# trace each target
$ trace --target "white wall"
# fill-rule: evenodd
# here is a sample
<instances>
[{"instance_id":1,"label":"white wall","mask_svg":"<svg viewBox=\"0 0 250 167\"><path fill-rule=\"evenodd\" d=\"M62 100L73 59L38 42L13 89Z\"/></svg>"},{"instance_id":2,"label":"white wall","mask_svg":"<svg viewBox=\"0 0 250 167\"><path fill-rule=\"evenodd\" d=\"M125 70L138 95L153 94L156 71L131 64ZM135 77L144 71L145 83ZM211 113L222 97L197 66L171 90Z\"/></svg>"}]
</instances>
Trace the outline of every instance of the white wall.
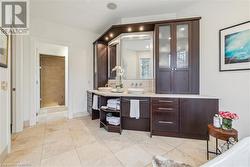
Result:
<instances>
[{"instance_id":1,"label":"white wall","mask_svg":"<svg viewBox=\"0 0 250 167\"><path fill-rule=\"evenodd\" d=\"M226 72L219 72L219 30L221 29L250 20L250 1L240 1L218 1L215 3L210 1L206 1L193 5L178 13L177 17L201 16L201 40L200 44L201 52L201 58L200 62L201 72L201 94L216 96L220 97L220 110L236 112L240 116L239 120L234 123L235 127L239 132L240 138L250 135L250 128L249 124L250 116L250 71Z\"/></svg>"},{"instance_id":2,"label":"white wall","mask_svg":"<svg viewBox=\"0 0 250 167\"><path fill-rule=\"evenodd\" d=\"M24 81L26 84L24 89L27 90L24 96L26 100L25 102L26 106L25 107L24 120L30 120L33 125L35 115L33 114L36 108L35 103L36 92L35 91L36 80L35 75L37 70L34 65L36 61L35 56L38 43L47 43L66 46L68 47L69 78L69 108L70 116L72 117L75 115L87 115L86 106L86 90L92 88L92 79L93 69L92 65L93 51L92 42L97 38L97 34L90 32L57 24L49 22L42 20L31 18L30 29L30 35L25 37L24 42L24 59L25 67L24 72L26 75Z\"/></svg>"},{"instance_id":3,"label":"white wall","mask_svg":"<svg viewBox=\"0 0 250 167\"><path fill-rule=\"evenodd\" d=\"M7 86L7 90L5 91L1 89L0 90L0 156L7 147L10 146L10 88L10 63L8 67L9 68L4 68L0 67L0 82L2 81L6 81L8 85ZM8 62L10 62L10 55L9 58ZM9 48L9 54L11 54ZM10 39L9 42L10 44Z\"/></svg>"}]
</instances>

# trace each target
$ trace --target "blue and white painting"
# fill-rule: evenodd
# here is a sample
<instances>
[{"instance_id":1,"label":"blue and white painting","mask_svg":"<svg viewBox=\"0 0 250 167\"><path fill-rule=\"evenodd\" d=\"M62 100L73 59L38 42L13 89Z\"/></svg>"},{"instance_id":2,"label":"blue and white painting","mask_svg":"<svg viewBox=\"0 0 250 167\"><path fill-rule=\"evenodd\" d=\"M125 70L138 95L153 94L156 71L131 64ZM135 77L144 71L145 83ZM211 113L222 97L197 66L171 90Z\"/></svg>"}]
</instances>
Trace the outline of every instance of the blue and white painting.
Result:
<instances>
[{"instance_id":1,"label":"blue and white painting","mask_svg":"<svg viewBox=\"0 0 250 167\"><path fill-rule=\"evenodd\" d=\"M225 36L225 46L224 50L225 56L225 64L241 63L250 62L250 29L249 29L247 30L246 30L231 34Z\"/></svg>"}]
</instances>

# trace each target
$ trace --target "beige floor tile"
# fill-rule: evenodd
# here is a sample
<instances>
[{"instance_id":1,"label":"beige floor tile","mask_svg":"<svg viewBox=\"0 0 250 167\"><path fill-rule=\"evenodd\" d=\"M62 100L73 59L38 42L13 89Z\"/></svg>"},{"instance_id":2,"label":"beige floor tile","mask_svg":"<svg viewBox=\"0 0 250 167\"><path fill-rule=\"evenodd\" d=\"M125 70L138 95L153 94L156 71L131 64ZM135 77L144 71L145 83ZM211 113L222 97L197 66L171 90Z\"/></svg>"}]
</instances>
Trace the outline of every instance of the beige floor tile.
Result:
<instances>
[{"instance_id":1,"label":"beige floor tile","mask_svg":"<svg viewBox=\"0 0 250 167\"><path fill-rule=\"evenodd\" d=\"M198 166L206 162L206 141L154 136L151 139L148 132L144 132L123 130L121 135L117 133L109 133L104 129L99 127L99 120L92 120L89 116L70 120L65 119L50 121L31 128L26 128L22 133L18 133L12 136L12 151L4 161L5 164L10 164L13 166L18 166L18 163L36 166L40 166L40 161L42 166L60 167L73 166L94 167L113 167L127 166L131 167L135 166L138 167L143 166L152 167L151 161L154 155L162 155L170 158L171 159L187 163L194 166ZM212 137L209 142L211 150L213 150L216 141ZM212 158L216 156L212 155L209 157Z\"/></svg>"},{"instance_id":2,"label":"beige floor tile","mask_svg":"<svg viewBox=\"0 0 250 167\"><path fill-rule=\"evenodd\" d=\"M41 146L42 146L44 141L44 137L25 137L27 138L21 137L23 138L18 138L14 140L12 140L12 145L11 152L15 152L15 151L27 149L36 147Z\"/></svg>"},{"instance_id":3,"label":"beige floor tile","mask_svg":"<svg viewBox=\"0 0 250 167\"><path fill-rule=\"evenodd\" d=\"M163 141L164 142L165 142L170 145L174 147L177 147L186 141L188 139L180 138L170 137L158 136L154 136L151 138L155 138Z\"/></svg>"},{"instance_id":4,"label":"beige floor tile","mask_svg":"<svg viewBox=\"0 0 250 167\"><path fill-rule=\"evenodd\" d=\"M45 133L47 134L52 133L58 131L64 130L68 130L67 124L67 120L65 119L59 119L61 120L52 121L47 123L46 126Z\"/></svg>"},{"instance_id":5,"label":"beige floor tile","mask_svg":"<svg viewBox=\"0 0 250 167\"><path fill-rule=\"evenodd\" d=\"M61 138L60 140L48 143L49 144L44 144L43 149L42 159L46 159L51 157L54 156L64 153L69 151L74 150L74 146L72 138L65 137L67 138Z\"/></svg>"},{"instance_id":6,"label":"beige floor tile","mask_svg":"<svg viewBox=\"0 0 250 167\"><path fill-rule=\"evenodd\" d=\"M50 157L52 158L45 159L41 161L41 167L81 167L81 164L77 154L75 150L71 150L73 151L66 152L62 154L56 156Z\"/></svg>"},{"instance_id":7,"label":"beige floor tile","mask_svg":"<svg viewBox=\"0 0 250 167\"><path fill-rule=\"evenodd\" d=\"M129 147L118 152L115 155L122 163L124 166L133 167L143 167L150 163L152 159L152 156L144 150L138 146L136 144L135 146Z\"/></svg>"},{"instance_id":8,"label":"beige floor tile","mask_svg":"<svg viewBox=\"0 0 250 167\"><path fill-rule=\"evenodd\" d=\"M70 131L66 129L65 130L61 130L48 133L45 135L44 144L55 143L59 141L67 140L65 141L71 140L71 138Z\"/></svg>"},{"instance_id":9,"label":"beige floor tile","mask_svg":"<svg viewBox=\"0 0 250 167\"><path fill-rule=\"evenodd\" d=\"M100 142L96 142L90 145L87 145L83 146L80 148L76 149L77 151L77 153L81 161L82 166L86 167L91 166L91 167L95 165L97 162L98 161L104 160L106 158L112 155L112 152L106 147L102 144L98 143Z\"/></svg>"},{"instance_id":10,"label":"beige floor tile","mask_svg":"<svg viewBox=\"0 0 250 167\"><path fill-rule=\"evenodd\" d=\"M142 142L150 138L150 136L149 132L135 131L123 131L122 135L128 136L133 142L138 143Z\"/></svg>"},{"instance_id":11,"label":"beige floor tile","mask_svg":"<svg viewBox=\"0 0 250 167\"><path fill-rule=\"evenodd\" d=\"M85 125L82 120L76 119L71 119L73 120L68 120L66 123L68 128L70 129L68 130L87 130L86 126Z\"/></svg>"},{"instance_id":12,"label":"beige floor tile","mask_svg":"<svg viewBox=\"0 0 250 167\"><path fill-rule=\"evenodd\" d=\"M92 135L93 135L98 139L104 140L111 139L111 138L119 136L121 134L116 133L112 133L108 132L103 128L99 128L99 129L95 131L91 131Z\"/></svg>"},{"instance_id":13,"label":"beige floor tile","mask_svg":"<svg viewBox=\"0 0 250 167\"><path fill-rule=\"evenodd\" d=\"M88 131L82 130L72 130L74 131L70 131L71 136L75 147L78 148L76 147L80 147L82 146L91 144L97 141L95 137L90 133Z\"/></svg>"},{"instance_id":14,"label":"beige floor tile","mask_svg":"<svg viewBox=\"0 0 250 167\"><path fill-rule=\"evenodd\" d=\"M3 164L3 166L39 166L40 164L42 152L42 147L37 147L35 148L29 148L22 150L15 151L8 155Z\"/></svg>"},{"instance_id":15,"label":"beige floor tile","mask_svg":"<svg viewBox=\"0 0 250 167\"><path fill-rule=\"evenodd\" d=\"M33 127L27 128L26 128L22 131L24 132L18 133L16 135L15 140L17 140L25 138L42 137L40 138L44 137L45 133L45 125L38 125Z\"/></svg>"},{"instance_id":16,"label":"beige floor tile","mask_svg":"<svg viewBox=\"0 0 250 167\"><path fill-rule=\"evenodd\" d=\"M119 160L113 155L110 155L104 158L99 159L92 163L91 162L91 167L123 167L123 166Z\"/></svg>"},{"instance_id":17,"label":"beige floor tile","mask_svg":"<svg viewBox=\"0 0 250 167\"><path fill-rule=\"evenodd\" d=\"M200 162L187 154L182 152L183 151L177 150L179 149L176 149L172 150L163 156L169 159L175 160L176 161L185 163L191 165L192 167L196 167L200 166L201 162Z\"/></svg>"},{"instance_id":18,"label":"beige floor tile","mask_svg":"<svg viewBox=\"0 0 250 167\"><path fill-rule=\"evenodd\" d=\"M118 135L120 136L112 137L113 138L103 140L105 144L113 153L117 153L117 152L122 150L130 146L135 145L135 142L131 141L128 137L123 135Z\"/></svg>"},{"instance_id":19,"label":"beige floor tile","mask_svg":"<svg viewBox=\"0 0 250 167\"><path fill-rule=\"evenodd\" d=\"M206 141L198 140L190 140L186 142L177 147L178 149L187 154L190 156L191 156L200 162L205 162L207 161L206 146Z\"/></svg>"},{"instance_id":20,"label":"beige floor tile","mask_svg":"<svg viewBox=\"0 0 250 167\"><path fill-rule=\"evenodd\" d=\"M163 142L163 141L156 138L149 138L138 144L138 146L139 146L147 152L153 156L158 155L162 155L173 149L174 149L174 147L170 145L165 142Z\"/></svg>"}]
</instances>

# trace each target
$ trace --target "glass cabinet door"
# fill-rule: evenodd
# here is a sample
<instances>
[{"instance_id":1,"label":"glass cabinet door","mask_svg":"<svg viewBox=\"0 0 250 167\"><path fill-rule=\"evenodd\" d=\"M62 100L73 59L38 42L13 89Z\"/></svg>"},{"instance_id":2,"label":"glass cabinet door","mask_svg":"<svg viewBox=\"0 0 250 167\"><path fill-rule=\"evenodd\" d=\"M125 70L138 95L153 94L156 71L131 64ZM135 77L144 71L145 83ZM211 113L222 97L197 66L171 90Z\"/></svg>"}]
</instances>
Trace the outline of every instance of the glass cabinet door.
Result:
<instances>
[{"instance_id":1,"label":"glass cabinet door","mask_svg":"<svg viewBox=\"0 0 250 167\"><path fill-rule=\"evenodd\" d=\"M165 25L163 26L159 26L159 32L158 36L159 42L159 68L171 68L171 29L170 25Z\"/></svg>"},{"instance_id":2,"label":"glass cabinet door","mask_svg":"<svg viewBox=\"0 0 250 167\"><path fill-rule=\"evenodd\" d=\"M189 64L189 60L188 62L189 56L189 28L188 24L180 24L176 26L176 68L179 69L188 68Z\"/></svg>"}]
</instances>

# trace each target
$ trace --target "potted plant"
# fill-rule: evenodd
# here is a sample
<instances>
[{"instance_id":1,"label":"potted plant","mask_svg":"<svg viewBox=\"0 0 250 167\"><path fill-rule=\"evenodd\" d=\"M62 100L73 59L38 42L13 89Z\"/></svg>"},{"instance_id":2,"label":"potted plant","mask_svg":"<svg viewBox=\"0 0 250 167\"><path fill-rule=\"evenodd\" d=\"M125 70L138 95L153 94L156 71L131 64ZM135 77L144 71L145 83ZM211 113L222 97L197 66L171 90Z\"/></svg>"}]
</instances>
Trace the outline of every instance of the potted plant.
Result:
<instances>
[{"instance_id":1,"label":"potted plant","mask_svg":"<svg viewBox=\"0 0 250 167\"><path fill-rule=\"evenodd\" d=\"M232 130L232 121L240 118L239 117L236 113L234 113L227 111L222 111L220 112L219 113L220 117L222 117L222 129L227 130Z\"/></svg>"}]
</instances>

